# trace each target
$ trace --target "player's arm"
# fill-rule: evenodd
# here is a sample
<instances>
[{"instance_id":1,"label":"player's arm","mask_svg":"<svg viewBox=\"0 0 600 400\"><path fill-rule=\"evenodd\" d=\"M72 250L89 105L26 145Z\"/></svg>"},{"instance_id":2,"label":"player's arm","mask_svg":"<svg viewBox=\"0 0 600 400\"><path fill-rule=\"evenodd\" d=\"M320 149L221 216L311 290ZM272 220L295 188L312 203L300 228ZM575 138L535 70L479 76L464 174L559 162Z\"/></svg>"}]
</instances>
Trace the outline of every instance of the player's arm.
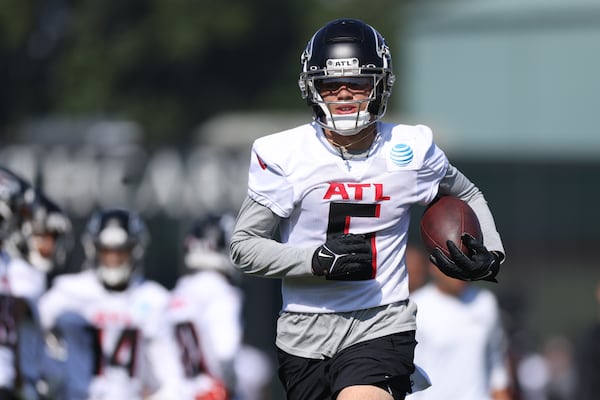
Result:
<instances>
[{"instance_id":1,"label":"player's arm","mask_svg":"<svg viewBox=\"0 0 600 400\"><path fill-rule=\"evenodd\" d=\"M195 329L202 327L202 331L199 335L203 338L203 352L210 353L206 358L207 366L211 373L221 380L227 389L231 392L235 390L236 379L234 365L234 361L240 350L243 336L242 317L242 295L237 288L223 281L219 283L213 282L212 291L208 293L211 301L206 304L205 311L202 316L203 323L197 323Z\"/></svg>"},{"instance_id":2,"label":"player's arm","mask_svg":"<svg viewBox=\"0 0 600 400\"><path fill-rule=\"evenodd\" d=\"M47 333L46 341L47 351L52 360L51 364L53 367L52 376L54 380L53 385L60 390L60 395L56 392L57 398L87 398L89 386L95 374L96 361L99 350L96 345L96 332L84 317L76 312L66 311L58 313L51 328Z\"/></svg>"},{"instance_id":3,"label":"player's arm","mask_svg":"<svg viewBox=\"0 0 600 400\"><path fill-rule=\"evenodd\" d=\"M354 235L350 234L328 238L326 242L317 248L296 248L285 245L274 240L275 234L280 218L268 208L247 197L241 207L231 241L231 250L232 260L244 273L273 278L280 278L286 276L309 276L313 275L322 276L332 280L363 280L372 278L371 249L367 238L362 235Z\"/></svg>"},{"instance_id":4,"label":"player's arm","mask_svg":"<svg viewBox=\"0 0 600 400\"><path fill-rule=\"evenodd\" d=\"M477 216L482 230L485 245L487 249L500 253L503 259L505 253L501 239L496 227L493 216L486 200L482 192L463 174L455 166L449 165L448 169L439 186L439 195L453 195L467 202Z\"/></svg>"},{"instance_id":5,"label":"player's arm","mask_svg":"<svg viewBox=\"0 0 600 400\"><path fill-rule=\"evenodd\" d=\"M40 321L42 328L47 331L51 329L56 325L58 317L63 313L68 311L72 311L74 300L69 298L68 292L63 289L59 277L59 282L52 288L42 295L38 302L38 306Z\"/></svg>"},{"instance_id":6,"label":"player's arm","mask_svg":"<svg viewBox=\"0 0 600 400\"><path fill-rule=\"evenodd\" d=\"M269 209L248 197L244 200L238 215L232 236L230 248L232 260L238 268L246 274L263 276L270 278L280 278L286 276L306 276L311 275L311 261L315 248L294 248L278 242L274 239L281 218Z\"/></svg>"},{"instance_id":7,"label":"player's arm","mask_svg":"<svg viewBox=\"0 0 600 400\"><path fill-rule=\"evenodd\" d=\"M495 278L499 271L500 265L505 259L504 249L491 212L482 192L455 167L449 165L446 173L439 186L439 195L453 195L467 202L478 217L483 235L483 242L468 234L464 234L461 239L463 243L470 251L468 255L462 252L457 245L451 241L446 242L451 256L446 256L441 249L435 249L430 256L430 260L443 272L447 275L458 279L471 281L482 280L496 282Z\"/></svg>"}]
</instances>

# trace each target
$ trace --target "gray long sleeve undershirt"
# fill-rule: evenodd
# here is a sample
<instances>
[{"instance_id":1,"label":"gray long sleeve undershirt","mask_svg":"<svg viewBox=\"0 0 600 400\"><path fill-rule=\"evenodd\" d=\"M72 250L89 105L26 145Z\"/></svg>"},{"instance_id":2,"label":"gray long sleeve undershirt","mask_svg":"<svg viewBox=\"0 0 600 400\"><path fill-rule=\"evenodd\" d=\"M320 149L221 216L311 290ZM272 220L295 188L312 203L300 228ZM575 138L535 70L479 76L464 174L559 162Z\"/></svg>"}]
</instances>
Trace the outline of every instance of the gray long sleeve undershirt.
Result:
<instances>
[{"instance_id":1,"label":"gray long sleeve undershirt","mask_svg":"<svg viewBox=\"0 0 600 400\"><path fill-rule=\"evenodd\" d=\"M279 278L295 276L312 276L311 267L311 260L316 247L306 248L296 248L277 242L274 237L281 218L266 207L246 197L239 212L231 241L231 259L246 274L272 278ZM457 169L450 165L445 176L439 184L439 194L456 196L467 202L473 209L479 219L484 238L484 244L490 250L497 251L504 254L504 249L491 212L481 191Z\"/></svg>"},{"instance_id":2,"label":"gray long sleeve undershirt","mask_svg":"<svg viewBox=\"0 0 600 400\"><path fill-rule=\"evenodd\" d=\"M271 278L281 278L287 276L312 276L311 259L316 247L310 248L296 248L280 243L273 239L281 218L266 207L246 197L239 212L231 241L231 254L232 260L245 274L256 275Z\"/></svg>"},{"instance_id":3,"label":"gray long sleeve undershirt","mask_svg":"<svg viewBox=\"0 0 600 400\"><path fill-rule=\"evenodd\" d=\"M503 246L499 233L497 231L493 217L483 193L467 178L456 168L450 165L444 177L440 183L438 193L441 195L452 195L460 198L468 203L477 216L480 224L484 239L484 244L488 250L500 252L504 256L505 252Z\"/></svg>"}]
</instances>

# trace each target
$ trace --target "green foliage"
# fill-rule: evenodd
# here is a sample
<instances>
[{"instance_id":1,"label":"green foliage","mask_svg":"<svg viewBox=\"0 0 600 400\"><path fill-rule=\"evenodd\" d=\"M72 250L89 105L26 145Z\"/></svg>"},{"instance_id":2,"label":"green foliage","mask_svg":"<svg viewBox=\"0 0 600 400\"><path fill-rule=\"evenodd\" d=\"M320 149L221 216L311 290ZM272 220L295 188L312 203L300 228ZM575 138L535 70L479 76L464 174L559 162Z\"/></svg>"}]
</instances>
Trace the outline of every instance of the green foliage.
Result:
<instances>
[{"instance_id":1,"label":"green foliage","mask_svg":"<svg viewBox=\"0 0 600 400\"><path fill-rule=\"evenodd\" d=\"M304 109L304 104L298 93L296 80L299 69L299 56L311 34L329 20L340 17L359 17L374 25L390 39L395 35L395 5L390 0L372 0L368 3L351 0L256 0L251 2L244 0L211 1L207 0L102 0L58 0L39 3L33 0L11 0L0 3L0 53L8 71L0 80L5 90L0 97L0 130L27 119L51 114L94 115L133 119L141 123L150 144L169 142L184 142L195 126L214 115L222 112L258 109Z\"/></svg>"},{"instance_id":2,"label":"green foliage","mask_svg":"<svg viewBox=\"0 0 600 400\"><path fill-rule=\"evenodd\" d=\"M3 49L17 49L25 45L34 24L34 15L35 1L31 0L5 0L0 8L0 44Z\"/></svg>"}]
</instances>

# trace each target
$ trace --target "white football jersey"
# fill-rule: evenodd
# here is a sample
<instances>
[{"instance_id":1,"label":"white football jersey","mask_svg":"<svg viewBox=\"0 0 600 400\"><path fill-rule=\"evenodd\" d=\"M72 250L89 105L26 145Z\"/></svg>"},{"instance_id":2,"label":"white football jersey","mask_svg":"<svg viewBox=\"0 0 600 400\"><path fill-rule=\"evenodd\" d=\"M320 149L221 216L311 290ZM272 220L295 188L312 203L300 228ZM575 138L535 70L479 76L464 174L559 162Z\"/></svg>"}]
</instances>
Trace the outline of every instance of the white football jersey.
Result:
<instances>
[{"instance_id":1,"label":"white football jersey","mask_svg":"<svg viewBox=\"0 0 600 400\"><path fill-rule=\"evenodd\" d=\"M52 287L40 300L39 306L42 325L47 329L53 327L58 317L68 313L82 316L92 329L95 365L89 388L89 398L101 400L141 399L144 391L161 388L167 380L176 380L181 377L179 365L177 361L175 344L166 317L169 295L167 290L155 282L144 281L133 284L123 292L109 291L104 288L94 270L86 270L79 273L60 276L56 279Z\"/></svg>"},{"instance_id":2,"label":"white football jersey","mask_svg":"<svg viewBox=\"0 0 600 400\"><path fill-rule=\"evenodd\" d=\"M373 280L346 282L309 279L282 279L283 310L294 312L341 312L390 304L408 298L407 272L403 262L412 204L428 204L437 194L438 186L448 167L448 161L445 155L433 142L431 129L421 125L413 126L378 123L379 132L367 156L362 158L343 159L327 141L320 127L313 123L257 139L253 145L249 174L248 196L283 218L280 227L281 242L298 247L316 247L324 243L327 237L344 233L365 234L370 238L373 258Z\"/></svg>"},{"instance_id":3,"label":"white football jersey","mask_svg":"<svg viewBox=\"0 0 600 400\"><path fill-rule=\"evenodd\" d=\"M34 307L37 300L45 290L46 284L46 275L21 259L11 257L6 251L0 251L0 387L13 388L16 375L15 366L15 349L18 342L18 330L17 321L19 317L16 313L23 312L23 307Z\"/></svg>"},{"instance_id":4,"label":"white football jersey","mask_svg":"<svg viewBox=\"0 0 600 400\"><path fill-rule=\"evenodd\" d=\"M242 296L239 289L231 285L223 275L216 271L202 271L180 277L172 292L169 314L173 324L186 380L186 398L192 399L196 396L215 390L215 385L225 384L232 385L233 361L241 349L242 329L241 321L242 303Z\"/></svg>"},{"instance_id":5,"label":"white football jersey","mask_svg":"<svg viewBox=\"0 0 600 400\"><path fill-rule=\"evenodd\" d=\"M501 325L498 306L494 295L487 290L471 286L459 298L445 294L431 283L411 293L411 297L418 305L416 339L418 344L415 350L415 362L426 371L431 381L431 387L407 397L411 400L432 400L445 399L468 400L484 400L491 399L491 390L496 389L500 390L508 387L509 381L506 359L505 335Z\"/></svg>"}]
</instances>

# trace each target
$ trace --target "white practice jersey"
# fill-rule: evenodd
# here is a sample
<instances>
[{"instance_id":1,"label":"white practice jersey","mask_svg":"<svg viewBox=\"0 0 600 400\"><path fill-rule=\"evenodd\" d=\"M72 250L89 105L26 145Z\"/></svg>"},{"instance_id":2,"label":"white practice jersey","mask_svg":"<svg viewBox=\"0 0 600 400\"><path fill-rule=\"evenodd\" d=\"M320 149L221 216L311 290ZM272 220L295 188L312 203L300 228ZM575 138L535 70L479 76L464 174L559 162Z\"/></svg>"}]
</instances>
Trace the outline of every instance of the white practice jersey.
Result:
<instances>
[{"instance_id":1,"label":"white practice jersey","mask_svg":"<svg viewBox=\"0 0 600 400\"><path fill-rule=\"evenodd\" d=\"M60 276L55 280L53 286L40 300L39 307L42 324L47 329L52 328L60 316L71 314L82 316L90 327L96 354L94 354L95 364L89 388L89 398L101 400L141 399L144 392L178 385L182 376L176 354L177 350L166 317L169 299L169 292L157 283L149 281L141 281L122 292L109 291L104 288L94 270L86 270L79 273Z\"/></svg>"},{"instance_id":2,"label":"white practice jersey","mask_svg":"<svg viewBox=\"0 0 600 400\"><path fill-rule=\"evenodd\" d=\"M6 251L0 251L0 387L14 388L16 375L15 364L15 351L18 341L18 319L24 315L18 315L32 311L35 315L34 309L37 300L45 290L46 284L46 277L44 273L36 269L21 259L11 257Z\"/></svg>"},{"instance_id":3,"label":"white practice jersey","mask_svg":"<svg viewBox=\"0 0 600 400\"><path fill-rule=\"evenodd\" d=\"M502 390L508 388L509 380L507 367L505 335L500 321L499 311L496 299L490 291L471 286L459 298L442 293L434 284L429 284L411 293L411 297L418 305L416 337L418 344L415 350L415 362L426 371L431 381L431 387L406 398L412 400L439 400L443 399L468 400L489 400L492 389Z\"/></svg>"},{"instance_id":4,"label":"white practice jersey","mask_svg":"<svg viewBox=\"0 0 600 400\"><path fill-rule=\"evenodd\" d=\"M407 272L403 262L409 224L411 204L428 204L437 194L438 186L448 167L448 161L444 153L433 143L431 130L427 127L378 123L379 132L367 157L344 160L327 142L321 129L313 123L257 139L253 145L249 175L248 196L253 200L267 207L282 218L280 229L281 241L295 247L315 248L323 243L328 236L345 233L364 234L370 238L373 258L373 279L365 281L342 282L317 279L313 277L284 279L282 285L283 310L294 312L340 312L375 307L408 299Z\"/></svg>"},{"instance_id":5,"label":"white practice jersey","mask_svg":"<svg viewBox=\"0 0 600 400\"><path fill-rule=\"evenodd\" d=\"M229 283L224 275L216 271L202 271L180 277L172 292L172 296L169 311L179 348L179 352L186 379L187 398L192 399L197 395L215 390L215 385L224 384L230 387L233 385L234 361L241 349L242 331L241 319L242 305L241 291Z\"/></svg>"}]
</instances>

